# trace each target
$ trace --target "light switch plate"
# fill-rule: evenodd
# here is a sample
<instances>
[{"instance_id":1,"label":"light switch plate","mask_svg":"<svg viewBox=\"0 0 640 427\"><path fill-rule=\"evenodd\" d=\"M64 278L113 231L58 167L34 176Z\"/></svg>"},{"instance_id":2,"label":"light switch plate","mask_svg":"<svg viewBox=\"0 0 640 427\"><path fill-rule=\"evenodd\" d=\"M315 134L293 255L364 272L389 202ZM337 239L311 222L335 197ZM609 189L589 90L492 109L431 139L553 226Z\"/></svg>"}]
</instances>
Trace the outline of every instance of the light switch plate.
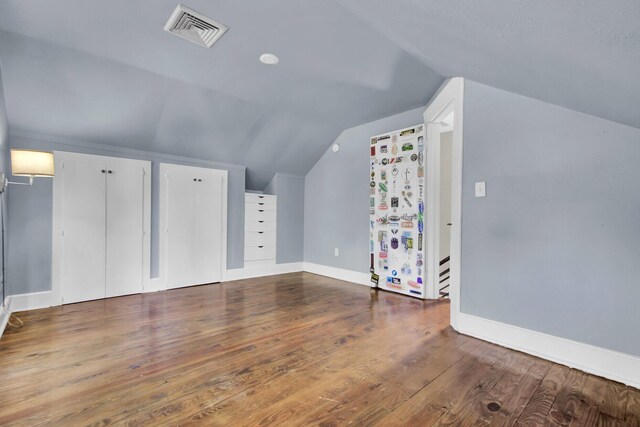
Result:
<instances>
[{"instance_id":1,"label":"light switch plate","mask_svg":"<svg viewBox=\"0 0 640 427\"><path fill-rule=\"evenodd\" d=\"M476 182L475 185L475 197L478 198L482 197L486 197L486 182L482 181L483 182Z\"/></svg>"}]
</instances>

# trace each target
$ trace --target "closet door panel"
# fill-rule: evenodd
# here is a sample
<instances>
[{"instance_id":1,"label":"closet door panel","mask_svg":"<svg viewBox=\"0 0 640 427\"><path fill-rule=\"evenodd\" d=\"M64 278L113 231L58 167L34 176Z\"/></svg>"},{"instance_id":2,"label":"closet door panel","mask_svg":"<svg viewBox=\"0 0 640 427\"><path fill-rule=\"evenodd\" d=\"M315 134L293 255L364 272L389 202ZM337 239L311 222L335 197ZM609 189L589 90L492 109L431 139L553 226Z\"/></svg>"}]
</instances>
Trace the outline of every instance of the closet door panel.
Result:
<instances>
[{"instance_id":1,"label":"closet door panel","mask_svg":"<svg viewBox=\"0 0 640 427\"><path fill-rule=\"evenodd\" d=\"M195 237L198 233L196 222L196 208L195 199L196 184L193 174L189 171L177 167L170 169L166 184L167 188L166 212L167 218L167 232L166 269L167 275L166 282L168 288L190 286L198 283L197 260L200 255Z\"/></svg>"},{"instance_id":2,"label":"closet door panel","mask_svg":"<svg viewBox=\"0 0 640 427\"><path fill-rule=\"evenodd\" d=\"M221 176L208 172L204 172L199 175L196 187L196 210L195 208L197 232L195 236L196 240L197 254L196 270L198 274L196 279L197 283L212 283L221 281L222 221L222 189L223 181Z\"/></svg>"},{"instance_id":3,"label":"closet door panel","mask_svg":"<svg viewBox=\"0 0 640 427\"><path fill-rule=\"evenodd\" d=\"M106 203L105 184L106 174L102 172L107 165L91 159L81 159L72 161L66 161L63 165L63 222L62 273L63 277L62 294L64 303L68 303L105 298L105 248L106 240L105 225Z\"/></svg>"},{"instance_id":4,"label":"closet door panel","mask_svg":"<svg viewBox=\"0 0 640 427\"><path fill-rule=\"evenodd\" d=\"M106 297L138 293L142 292L143 282L143 257L144 179L144 166L139 162L132 160L119 159L110 161L108 168L106 190L107 205L106 224L107 235L106 248Z\"/></svg>"}]
</instances>

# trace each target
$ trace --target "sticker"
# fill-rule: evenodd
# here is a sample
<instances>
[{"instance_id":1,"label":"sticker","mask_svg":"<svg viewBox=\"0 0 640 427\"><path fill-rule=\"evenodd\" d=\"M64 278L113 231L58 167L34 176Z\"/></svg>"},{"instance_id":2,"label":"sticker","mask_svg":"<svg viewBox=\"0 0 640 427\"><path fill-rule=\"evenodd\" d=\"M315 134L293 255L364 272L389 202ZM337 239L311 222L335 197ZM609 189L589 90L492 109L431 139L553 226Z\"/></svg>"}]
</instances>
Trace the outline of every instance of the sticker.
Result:
<instances>
[{"instance_id":1,"label":"sticker","mask_svg":"<svg viewBox=\"0 0 640 427\"><path fill-rule=\"evenodd\" d=\"M413 128L405 130L401 132L400 131L400 136L404 136L414 134L416 130L414 129L416 128Z\"/></svg>"},{"instance_id":2,"label":"sticker","mask_svg":"<svg viewBox=\"0 0 640 427\"><path fill-rule=\"evenodd\" d=\"M424 211L424 202L421 200L419 200L418 203L418 210L420 214L421 212L421 215Z\"/></svg>"},{"instance_id":3,"label":"sticker","mask_svg":"<svg viewBox=\"0 0 640 427\"><path fill-rule=\"evenodd\" d=\"M400 221L400 217L396 215L391 215L393 216L389 216L388 219L391 222L398 222ZM393 233L393 230L392 231ZM396 231L397 233L397 230Z\"/></svg>"},{"instance_id":4,"label":"sticker","mask_svg":"<svg viewBox=\"0 0 640 427\"><path fill-rule=\"evenodd\" d=\"M409 290L410 292L411 293L419 295L422 295L422 292L416 290L411 289Z\"/></svg>"},{"instance_id":5,"label":"sticker","mask_svg":"<svg viewBox=\"0 0 640 427\"><path fill-rule=\"evenodd\" d=\"M392 174L393 176L397 176L399 172L398 168L394 166L392 170Z\"/></svg>"},{"instance_id":6,"label":"sticker","mask_svg":"<svg viewBox=\"0 0 640 427\"><path fill-rule=\"evenodd\" d=\"M384 217L380 217L376 219L376 222L381 225L388 225L389 221L386 215Z\"/></svg>"},{"instance_id":7,"label":"sticker","mask_svg":"<svg viewBox=\"0 0 640 427\"><path fill-rule=\"evenodd\" d=\"M381 252L378 254L379 258L384 259L386 259L388 256L388 252L384 251L386 252Z\"/></svg>"},{"instance_id":8,"label":"sticker","mask_svg":"<svg viewBox=\"0 0 640 427\"><path fill-rule=\"evenodd\" d=\"M409 201L407 197L404 197L403 199L408 206L411 207L412 207L412 205L410 201Z\"/></svg>"},{"instance_id":9,"label":"sticker","mask_svg":"<svg viewBox=\"0 0 640 427\"><path fill-rule=\"evenodd\" d=\"M388 153L388 147L387 145L383 145L381 146L380 147L380 152L383 153Z\"/></svg>"},{"instance_id":10,"label":"sticker","mask_svg":"<svg viewBox=\"0 0 640 427\"><path fill-rule=\"evenodd\" d=\"M391 207L399 207L399 198L397 197L391 197Z\"/></svg>"},{"instance_id":11,"label":"sticker","mask_svg":"<svg viewBox=\"0 0 640 427\"><path fill-rule=\"evenodd\" d=\"M381 178L383 181L387 179L386 170L381 170Z\"/></svg>"},{"instance_id":12,"label":"sticker","mask_svg":"<svg viewBox=\"0 0 640 427\"><path fill-rule=\"evenodd\" d=\"M408 221L412 221L417 218L417 214L406 214L406 213L401 216L402 221L403 220Z\"/></svg>"},{"instance_id":13,"label":"sticker","mask_svg":"<svg viewBox=\"0 0 640 427\"><path fill-rule=\"evenodd\" d=\"M424 150L424 146L419 146L418 160L418 164L421 166L423 165L424 161L424 156L423 152Z\"/></svg>"},{"instance_id":14,"label":"sticker","mask_svg":"<svg viewBox=\"0 0 640 427\"><path fill-rule=\"evenodd\" d=\"M397 276L398 273L397 270L392 270L391 274L393 275L391 276Z\"/></svg>"},{"instance_id":15,"label":"sticker","mask_svg":"<svg viewBox=\"0 0 640 427\"><path fill-rule=\"evenodd\" d=\"M412 156L410 157L411 161L415 162L418 158L418 155L414 153L415 154L410 155Z\"/></svg>"},{"instance_id":16,"label":"sticker","mask_svg":"<svg viewBox=\"0 0 640 427\"><path fill-rule=\"evenodd\" d=\"M378 207L379 210L386 210L388 209L388 205L385 203L381 203Z\"/></svg>"},{"instance_id":17,"label":"sticker","mask_svg":"<svg viewBox=\"0 0 640 427\"><path fill-rule=\"evenodd\" d=\"M414 149L414 145L408 142L402 145L402 151L410 151Z\"/></svg>"},{"instance_id":18,"label":"sticker","mask_svg":"<svg viewBox=\"0 0 640 427\"><path fill-rule=\"evenodd\" d=\"M370 173L372 180L375 176L375 171L372 170L371 175Z\"/></svg>"},{"instance_id":19,"label":"sticker","mask_svg":"<svg viewBox=\"0 0 640 427\"><path fill-rule=\"evenodd\" d=\"M372 145L376 144L378 139L374 137L372 137L371 140L371 145Z\"/></svg>"},{"instance_id":20,"label":"sticker","mask_svg":"<svg viewBox=\"0 0 640 427\"><path fill-rule=\"evenodd\" d=\"M409 168L405 168L403 171L402 175L405 180L406 181L410 181L413 177L413 173Z\"/></svg>"},{"instance_id":21,"label":"sticker","mask_svg":"<svg viewBox=\"0 0 640 427\"><path fill-rule=\"evenodd\" d=\"M396 155L398 151L398 148L396 144L393 144L391 151L393 155Z\"/></svg>"},{"instance_id":22,"label":"sticker","mask_svg":"<svg viewBox=\"0 0 640 427\"><path fill-rule=\"evenodd\" d=\"M375 156L376 155L376 151L375 146L371 146L370 150L370 154L371 156Z\"/></svg>"},{"instance_id":23,"label":"sticker","mask_svg":"<svg viewBox=\"0 0 640 427\"><path fill-rule=\"evenodd\" d=\"M392 277L391 280L392 278L392 283L396 284L400 284L401 283L401 279L396 277Z\"/></svg>"},{"instance_id":24,"label":"sticker","mask_svg":"<svg viewBox=\"0 0 640 427\"><path fill-rule=\"evenodd\" d=\"M383 166L384 165L387 165L389 161L388 160L387 158L383 158L381 162Z\"/></svg>"},{"instance_id":25,"label":"sticker","mask_svg":"<svg viewBox=\"0 0 640 427\"><path fill-rule=\"evenodd\" d=\"M418 236L418 251L422 251L423 234L421 233L419 233Z\"/></svg>"},{"instance_id":26,"label":"sticker","mask_svg":"<svg viewBox=\"0 0 640 427\"><path fill-rule=\"evenodd\" d=\"M371 208L375 207L375 199L376 198L372 197L370 199L370 207L373 207Z\"/></svg>"},{"instance_id":27,"label":"sticker","mask_svg":"<svg viewBox=\"0 0 640 427\"><path fill-rule=\"evenodd\" d=\"M423 282L422 278L421 277L417 277L417 283L422 284Z\"/></svg>"},{"instance_id":28,"label":"sticker","mask_svg":"<svg viewBox=\"0 0 640 427\"><path fill-rule=\"evenodd\" d=\"M423 166L419 166L417 172L417 176L421 178L424 177L424 168Z\"/></svg>"},{"instance_id":29,"label":"sticker","mask_svg":"<svg viewBox=\"0 0 640 427\"><path fill-rule=\"evenodd\" d=\"M411 275L412 271L409 263L405 262L407 263L404 263L402 268L401 271L403 274L407 275Z\"/></svg>"},{"instance_id":30,"label":"sticker","mask_svg":"<svg viewBox=\"0 0 640 427\"><path fill-rule=\"evenodd\" d=\"M399 163L403 161L403 157L401 156L399 157L395 157L397 158L393 159L395 163Z\"/></svg>"},{"instance_id":31,"label":"sticker","mask_svg":"<svg viewBox=\"0 0 640 427\"><path fill-rule=\"evenodd\" d=\"M419 284L413 281L408 281L407 284L408 286L414 288L419 289L422 287Z\"/></svg>"},{"instance_id":32,"label":"sticker","mask_svg":"<svg viewBox=\"0 0 640 427\"><path fill-rule=\"evenodd\" d=\"M413 222L411 221L402 221L401 223L401 227L404 228L413 228Z\"/></svg>"},{"instance_id":33,"label":"sticker","mask_svg":"<svg viewBox=\"0 0 640 427\"><path fill-rule=\"evenodd\" d=\"M379 281L379 275L372 273L371 276L371 283L378 285Z\"/></svg>"},{"instance_id":34,"label":"sticker","mask_svg":"<svg viewBox=\"0 0 640 427\"><path fill-rule=\"evenodd\" d=\"M391 240L391 248L394 249L398 249L399 245L399 242L397 238L396 237L392 237Z\"/></svg>"},{"instance_id":35,"label":"sticker","mask_svg":"<svg viewBox=\"0 0 640 427\"><path fill-rule=\"evenodd\" d=\"M373 188L375 188L376 184L375 181L371 181L370 183L370 187Z\"/></svg>"}]
</instances>

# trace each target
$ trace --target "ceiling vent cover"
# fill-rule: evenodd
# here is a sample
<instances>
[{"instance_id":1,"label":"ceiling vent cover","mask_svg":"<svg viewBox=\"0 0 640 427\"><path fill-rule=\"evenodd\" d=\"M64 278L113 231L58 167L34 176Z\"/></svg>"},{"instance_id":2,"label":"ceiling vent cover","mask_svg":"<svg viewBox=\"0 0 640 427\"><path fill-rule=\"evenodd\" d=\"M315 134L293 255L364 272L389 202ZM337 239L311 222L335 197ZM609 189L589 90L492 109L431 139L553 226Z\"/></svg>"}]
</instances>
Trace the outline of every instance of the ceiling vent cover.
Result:
<instances>
[{"instance_id":1,"label":"ceiling vent cover","mask_svg":"<svg viewBox=\"0 0 640 427\"><path fill-rule=\"evenodd\" d=\"M180 4L176 8L165 25L164 30L204 47L210 48L228 29L228 27L194 11Z\"/></svg>"}]
</instances>

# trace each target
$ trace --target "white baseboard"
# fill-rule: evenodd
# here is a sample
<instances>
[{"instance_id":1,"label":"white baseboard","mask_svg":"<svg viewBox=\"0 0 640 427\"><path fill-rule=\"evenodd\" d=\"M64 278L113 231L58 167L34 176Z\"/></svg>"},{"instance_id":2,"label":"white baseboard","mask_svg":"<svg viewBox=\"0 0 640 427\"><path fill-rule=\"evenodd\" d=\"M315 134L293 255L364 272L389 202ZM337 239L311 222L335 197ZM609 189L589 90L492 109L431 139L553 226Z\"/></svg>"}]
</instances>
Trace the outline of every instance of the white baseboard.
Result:
<instances>
[{"instance_id":1,"label":"white baseboard","mask_svg":"<svg viewBox=\"0 0 640 427\"><path fill-rule=\"evenodd\" d=\"M11 313L9 309L10 298L8 295L5 299L5 302L4 307L0 307L0 337L1 337L9 320L10 314Z\"/></svg>"},{"instance_id":2,"label":"white baseboard","mask_svg":"<svg viewBox=\"0 0 640 427\"><path fill-rule=\"evenodd\" d=\"M303 271L303 264L301 261L296 263L274 264L251 268L231 269L226 271L223 278L223 282L259 277L298 272Z\"/></svg>"},{"instance_id":3,"label":"white baseboard","mask_svg":"<svg viewBox=\"0 0 640 427\"><path fill-rule=\"evenodd\" d=\"M52 305L52 291L45 291L43 292L38 292L14 295L9 296L10 301L9 304L9 311L14 312L37 309L51 307Z\"/></svg>"},{"instance_id":4,"label":"white baseboard","mask_svg":"<svg viewBox=\"0 0 640 427\"><path fill-rule=\"evenodd\" d=\"M457 328L458 332L529 354L593 374L620 382L640 389L640 358L630 355L538 332L486 319L459 312Z\"/></svg>"},{"instance_id":5,"label":"white baseboard","mask_svg":"<svg viewBox=\"0 0 640 427\"><path fill-rule=\"evenodd\" d=\"M327 266L308 262L304 262L304 271L316 274L362 285L369 287L371 287L370 278L370 274L358 272L350 270Z\"/></svg>"},{"instance_id":6,"label":"white baseboard","mask_svg":"<svg viewBox=\"0 0 640 427\"><path fill-rule=\"evenodd\" d=\"M161 278L152 278L147 281L145 286L143 290L143 293L157 292L160 291L165 290L165 288Z\"/></svg>"}]
</instances>

